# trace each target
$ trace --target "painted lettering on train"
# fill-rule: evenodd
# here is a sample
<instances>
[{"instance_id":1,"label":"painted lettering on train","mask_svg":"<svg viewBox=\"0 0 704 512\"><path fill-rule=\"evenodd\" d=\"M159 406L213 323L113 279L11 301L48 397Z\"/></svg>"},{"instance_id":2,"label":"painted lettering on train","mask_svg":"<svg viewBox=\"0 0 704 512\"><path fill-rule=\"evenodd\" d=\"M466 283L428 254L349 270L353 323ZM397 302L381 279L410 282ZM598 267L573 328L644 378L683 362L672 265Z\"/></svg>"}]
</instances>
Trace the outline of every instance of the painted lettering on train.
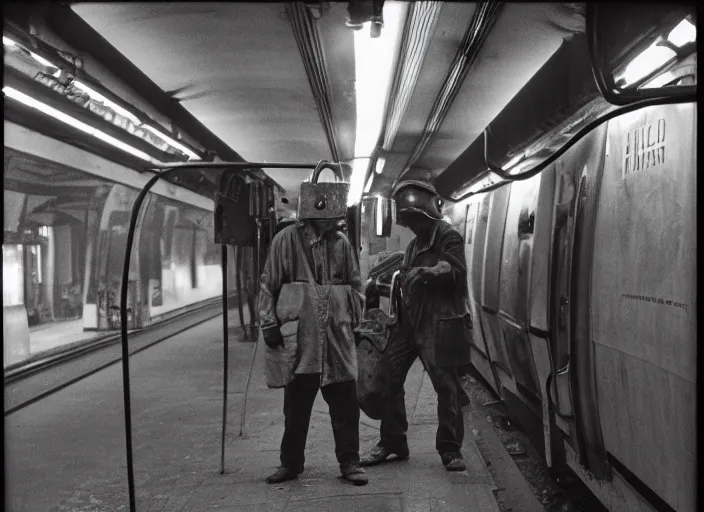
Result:
<instances>
[{"instance_id":1,"label":"painted lettering on train","mask_svg":"<svg viewBox=\"0 0 704 512\"><path fill-rule=\"evenodd\" d=\"M639 127L627 133L625 143L622 172L622 176L624 179L631 174L664 164L665 160L665 136L666 128L664 119L660 119L655 123L650 123Z\"/></svg>"},{"instance_id":2,"label":"painted lettering on train","mask_svg":"<svg viewBox=\"0 0 704 512\"><path fill-rule=\"evenodd\" d=\"M653 297L635 294L625 293L621 294L625 298L647 302L665 305L683 309L685 312L688 309L687 304L673 301L674 300Z\"/></svg>"}]
</instances>

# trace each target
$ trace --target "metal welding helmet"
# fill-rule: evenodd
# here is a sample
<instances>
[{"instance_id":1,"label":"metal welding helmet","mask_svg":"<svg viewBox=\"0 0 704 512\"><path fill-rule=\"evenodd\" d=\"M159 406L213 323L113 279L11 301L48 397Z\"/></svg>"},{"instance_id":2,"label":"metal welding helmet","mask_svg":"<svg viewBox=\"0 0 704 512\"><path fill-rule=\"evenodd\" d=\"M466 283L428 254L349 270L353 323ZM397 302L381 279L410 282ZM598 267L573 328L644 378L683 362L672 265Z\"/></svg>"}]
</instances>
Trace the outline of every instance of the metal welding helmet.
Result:
<instances>
[{"instance_id":1,"label":"metal welding helmet","mask_svg":"<svg viewBox=\"0 0 704 512\"><path fill-rule=\"evenodd\" d=\"M347 203L350 184L342 181L318 183L318 179L323 169L327 168L332 170L338 178L342 180L342 173L340 165L321 160L316 167L310 181L301 184L298 208L298 219L305 220L345 219L347 215Z\"/></svg>"},{"instance_id":2,"label":"metal welding helmet","mask_svg":"<svg viewBox=\"0 0 704 512\"><path fill-rule=\"evenodd\" d=\"M444 203L443 199L439 195L433 185L423 181L417 180L407 180L399 183L393 190L392 195L396 204L396 210L397 216L402 213L407 212L414 212L421 213L432 219L441 220L443 216L441 209Z\"/></svg>"}]
</instances>

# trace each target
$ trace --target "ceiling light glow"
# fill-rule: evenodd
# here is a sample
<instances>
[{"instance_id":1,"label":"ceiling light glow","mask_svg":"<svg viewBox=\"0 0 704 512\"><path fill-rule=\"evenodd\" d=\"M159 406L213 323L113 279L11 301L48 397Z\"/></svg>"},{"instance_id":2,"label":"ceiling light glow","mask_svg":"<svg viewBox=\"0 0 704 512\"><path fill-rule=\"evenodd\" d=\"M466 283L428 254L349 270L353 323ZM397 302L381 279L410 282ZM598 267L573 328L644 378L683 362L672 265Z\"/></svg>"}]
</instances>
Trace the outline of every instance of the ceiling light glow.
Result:
<instances>
[{"instance_id":1,"label":"ceiling light glow","mask_svg":"<svg viewBox=\"0 0 704 512\"><path fill-rule=\"evenodd\" d=\"M200 160L199 156L187 147L171 138L149 125L142 126L147 129L156 135L161 138L170 145L175 148L181 151L189 156L189 160Z\"/></svg>"},{"instance_id":2,"label":"ceiling light glow","mask_svg":"<svg viewBox=\"0 0 704 512\"><path fill-rule=\"evenodd\" d=\"M377 174L382 174L386 161L387 160L383 157L379 157L376 162L376 164L375 169Z\"/></svg>"},{"instance_id":3,"label":"ceiling light glow","mask_svg":"<svg viewBox=\"0 0 704 512\"><path fill-rule=\"evenodd\" d=\"M363 191L365 175L370 159L358 157L372 154L378 140L385 111L385 105L390 85L399 39L402 33L402 21L407 5L399 1L386 1L384 5L384 29L379 37L371 38L369 30L369 22L365 23L363 29L354 32L356 95L356 136L354 153L356 158L353 162L353 169L348 200L349 207L355 204L360 200Z\"/></svg>"},{"instance_id":4,"label":"ceiling light glow","mask_svg":"<svg viewBox=\"0 0 704 512\"><path fill-rule=\"evenodd\" d=\"M381 197L377 196L376 201L376 236L382 236L383 232L383 202Z\"/></svg>"},{"instance_id":5,"label":"ceiling light glow","mask_svg":"<svg viewBox=\"0 0 704 512\"><path fill-rule=\"evenodd\" d=\"M117 112L128 119L138 127L141 123L141 122L135 115L113 102L109 100L99 93L88 86L79 81L74 80L73 85L87 93L91 98L101 102L106 106Z\"/></svg>"},{"instance_id":6,"label":"ceiling light glow","mask_svg":"<svg viewBox=\"0 0 704 512\"><path fill-rule=\"evenodd\" d=\"M3 45L12 46L17 46L17 43L5 36L3 36Z\"/></svg>"},{"instance_id":7,"label":"ceiling light glow","mask_svg":"<svg viewBox=\"0 0 704 512\"><path fill-rule=\"evenodd\" d=\"M59 68L46 59L35 53L30 51L30 55L38 62L43 65L47 67L55 68Z\"/></svg>"},{"instance_id":8,"label":"ceiling light glow","mask_svg":"<svg viewBox=\"0 0 704 512\"><path fill-rule=\"evenodd\" d=\"M621 76L617 77L617 81L624 80L626 85L635 83L660 67L677 55L669 48L663 46L659 46L657 41L631 61Z\"/></svg>"},{"instance_id":9,"label":"ceiling light glow","mask_svg":"<svg viewBox=\"0 0 704 512\"><path fill-rule=\"evenodd\" d=\"M681 47L688 43L696 41L696 27L686 19L684 19L669 33L668 40L676 46Z\"/></svg>"},{"instance_id":10,"label":"ceiling light glow","mask_svg":"<svg viewBox=\"0 0 704 512\"><path fill-rule=\"evenodd\" d=\"M370 192L374 179L374 175L372 174L371 173L364 189L364 194L368 194Z\"/></svg>"},{"instance_id":11,"label":"ceiling light glow","mask_svg":"<svg viewBox=\"0 0 704 512\"><path fill-rule=\"evenodd\" d=\"M130 154L153 164L163 165L163 163L153 158L147 154L85 123L27 95L11 87L5 86L2 92L7 96L26 105L36 109L46 114L71 126L108 143Z\"/></svg>"}]
</instances>

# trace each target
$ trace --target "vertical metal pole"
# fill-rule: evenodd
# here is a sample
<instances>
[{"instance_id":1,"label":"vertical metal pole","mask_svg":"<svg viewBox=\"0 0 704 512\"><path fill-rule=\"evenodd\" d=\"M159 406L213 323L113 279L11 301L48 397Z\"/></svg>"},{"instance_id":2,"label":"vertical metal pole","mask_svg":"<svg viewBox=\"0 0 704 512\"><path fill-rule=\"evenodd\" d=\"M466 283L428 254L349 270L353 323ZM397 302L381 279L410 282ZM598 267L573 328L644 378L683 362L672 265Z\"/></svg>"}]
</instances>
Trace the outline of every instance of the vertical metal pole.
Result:
<instances>
[{"instance_id":1,"label":"vertical metal pole","mask_svg":"<svg viewBox=\"0 0 704 512\"><path fill-rule=\"evenodd\" d=\"M223 386L223 409L222 426L221 449L221 463L220 474L224 474L225 470L225 442L226 432L227 410L228 378L229 342L228 344L228 301L227 274L228 253L226 244L222 244L222 261L221 265L222 275L222 294L223 316L223 339L224 343L223 362L224 373Z\"/></svg>"},{"instance_id":2,"label":"vertical metal pole","mask_svg":"<svg viewBox=\"0 0 704 512\"><path fill-rule=\"evenodd\" d=\"M129 371L128 325L127 310L127 304L129 277L129 272L134 235L141 206L149 190L162 175L170 174L173 170L165 170L151 178L136 198L132 211L126 244L120 294L120 311L122 358L123 393L125 417L125 426L128 484L130 512L136 512L136 502L133 463L133 452L131 432L131 405Z\"/></svg>"},{"instance_id":3,"label":"vertical metal pole","mask_svg":"<svg viewBox=\"0 0 704 512\"><path fill-rule=\"evenodd\" d=\"M244 393L241 415L241 422L240 437L246 437L246 411L249 389L258 346L260 341L255 338L251 357L249 370ZM260 277L261 238L262 228L261 220L257 219L257 239L254 257L255 274L254 278L258 284ZM258 300L253 312L254 318L252 320L253 325L258 325L259 318Z\"/></svg>"}]
</instances>

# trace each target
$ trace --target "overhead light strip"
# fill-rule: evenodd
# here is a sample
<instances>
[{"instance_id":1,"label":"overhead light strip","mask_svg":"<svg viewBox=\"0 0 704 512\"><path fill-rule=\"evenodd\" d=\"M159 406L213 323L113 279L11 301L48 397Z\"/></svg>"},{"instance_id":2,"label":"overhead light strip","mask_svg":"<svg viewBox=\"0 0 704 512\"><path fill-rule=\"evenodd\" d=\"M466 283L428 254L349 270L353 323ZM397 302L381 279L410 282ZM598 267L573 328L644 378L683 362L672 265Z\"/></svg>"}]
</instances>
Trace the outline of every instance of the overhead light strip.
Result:
<instances>
[{"instance_id":1,"label":"overhead light strip","mask_svg":"<svg viewBox=\"0 0 704 512\"><path fill-rule=\"evenodd\" d=\"M36 109L60 121L112 145L117 148L136 157L156 165L165 165L164 163L157 160L142 151L135 148L85 123L27 95L9 86L3 87L3 93L7 96L28 106Z\"/></svg>"},{"instance_id":2,"label":"overhead light strip","mask_svg":"<svg viewBox=\"0 0 704 512\"><path fill-rule=\"evenodd\" d=\"M379 139L389 87L394 69L395 49L399 47L399 40L402 33L402 21L408 5L399 1L385 1L384 6L384 29L379 37L372 39L368 26L370 22L365 23L363 30L354 31L356 102L356 134L352 176L348 201L349 206L356 204L362 196L367 169L369 165L369 158L364 158L372 153Z\"/></svg>"},{"instance_id":3,"label":"overhead light strip","mask_svg":"<svg viewBox=\"0 0 704 512\"><path fill-rule=\"evenodd\" d=\"M106 97L85 84L77 80L73 80L70 84L86 93L91 100L101 103L105 106L127 119L137 128L146 129L158 137L163 140L163 142L187 155L189 160L200 160L200 157L193 151L174 139L165 135L158 130L151 126L142 122L137 116ZM45 67L54 68L58 70L53 76L56 77L60 75L61 68L55 65L48 60L25 48L21 45L6 36L3 36L3 45L11 47L18 47L28 52L30 56ZM124 144L106 134L102 134L106 137L109 137L118 143ZM140 151L128 146L135 151ZM145 139L149 143L153 145L153 143ZM37 101L32 98L32 101Z\"/></svg>"},{"instance_id":4,"label":"overhead light strip","mask_svg":"<svg viewBox=\"0 0 704 512\"><path fill-rule=\"evenodd\" d=\"M191 150L179 142L169 137L153 127L145 124L140 127L142 127L150 131L165 141L165 142L189 156L189 160L200 160L199 156Z\"/></svg>"}]
</instances>

